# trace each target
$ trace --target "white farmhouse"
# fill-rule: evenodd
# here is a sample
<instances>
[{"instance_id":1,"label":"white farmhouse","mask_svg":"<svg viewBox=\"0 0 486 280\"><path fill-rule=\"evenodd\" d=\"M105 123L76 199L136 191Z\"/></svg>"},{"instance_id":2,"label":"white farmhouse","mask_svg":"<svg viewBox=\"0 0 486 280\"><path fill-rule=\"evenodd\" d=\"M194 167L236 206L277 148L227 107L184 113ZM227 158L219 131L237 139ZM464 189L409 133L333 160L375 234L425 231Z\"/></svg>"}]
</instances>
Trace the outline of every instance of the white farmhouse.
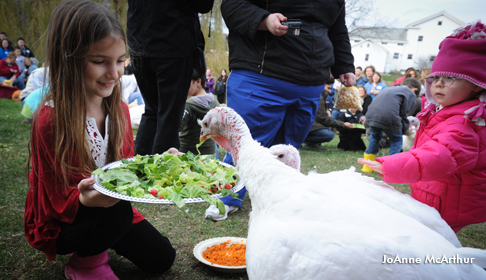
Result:
<instances>
[{"instance_id":1,"label":"white farmhouse","mask_svg":"<svg viewBox=\"0 0 486 280\"><path fill-rule=\"evenodd\" d=\"M351 26L349 30L349 34L356 66L360 66L364 69L367 65L373 65L378 72L384 73L388 73L392 71L400 71L403 73L406 68L413 67L419 70L423 67L430 66L438 52L438 48L441 41L452 33L457 28L465 23L444 11L435 14L412 23L403 28L371 27L365 27Z\"/></svg>"}]
</instances>

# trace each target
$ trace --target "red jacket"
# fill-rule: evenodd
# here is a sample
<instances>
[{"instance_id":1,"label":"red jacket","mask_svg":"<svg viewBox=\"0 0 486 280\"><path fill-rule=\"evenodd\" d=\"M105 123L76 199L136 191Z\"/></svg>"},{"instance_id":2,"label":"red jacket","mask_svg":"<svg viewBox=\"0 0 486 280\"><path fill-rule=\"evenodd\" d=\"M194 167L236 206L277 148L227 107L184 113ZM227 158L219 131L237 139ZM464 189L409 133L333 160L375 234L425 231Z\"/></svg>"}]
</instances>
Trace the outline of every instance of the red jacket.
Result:
<instances>
[{"instance_id":1,"label":"red jacket","mask_svg":"<svg viewBox=\"0 0 486 280\"><path fill-rule=\"evenodd\" d=\"M14 62L13 64L9 64L6 62L6 58L1 60L0 61L0 76L10 78L15 75L16 77L20 76L21 73L20 73L18 65ZM11 72L10 69L16 70L15 74Z\"/></svg>"},{"instance_id":2,"label":"red jacket","mask_svg":"<svg viewBox=\"0 0 486 280\"><path fill-rule=\"evenodd\" d=\"M34 131L35 136L32 140L31 147L34 156L32 160L32 172L30 175L30 188L28 192L25 205L24 226L24 230L28 241L31 246L45 253L49 260L54 260L56 255L56 240L60 231L60 227L57 222L72 223L76 216L79 204L79 192L77 185L82 179L89 178L90 174L73 173L68 175L69 181L69 186L66 186L58 171L54 177L54 170L60 170L59 164L55 164L54 155L54 145L53 141L55 132L53 119L54 109L48 106L43 106L40 111L35 126L31 127ZM124 145L121 153L123 158L133 157L133 137L128 108L123 102L127 123ZM133 209L134 214L133 223L137 223L145 219L139 212Z\"/></svg>"},{"instance_id":3,"label":"red jacket","mask_svg":"<svg viewBox=\"0 0 486 280\"><path fill-rule=\"evenodd\" d=\"M442 217L451 227L456 232L469 224L486 222L486 127L477 125L469 118L465 118L465 111L479 104L479 100L473 100L448 107L445 107L438 112L424 111L418 114L422 119L414 144L410 151L375 159L383 164L383 180L392 183L411 183L412 197L438 210Z\"/></svg>"}]
</instances>

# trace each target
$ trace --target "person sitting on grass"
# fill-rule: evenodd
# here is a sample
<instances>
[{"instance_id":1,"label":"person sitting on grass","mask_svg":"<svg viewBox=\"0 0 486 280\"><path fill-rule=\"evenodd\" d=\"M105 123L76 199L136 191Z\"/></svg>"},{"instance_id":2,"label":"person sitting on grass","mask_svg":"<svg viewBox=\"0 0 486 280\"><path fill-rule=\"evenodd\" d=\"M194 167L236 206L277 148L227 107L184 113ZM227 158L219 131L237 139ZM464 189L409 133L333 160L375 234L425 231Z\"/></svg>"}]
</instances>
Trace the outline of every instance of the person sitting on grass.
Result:
<instances>
[{"instance_id":1,"label":"person sitting on grass","mask_svg":"<svg viewBox=\"0 0 486 280\"><path fill-rule=\"evenodd\" d=\"M188 98L186 101L183 117L179 134L180 140L180 147L179 151L185 153L190 150L195 155L199 154L195 146L200 142L199 138L201 130L201 126L198 124L198 120L202 120L208 111L220 105L215 95L206 92L204 84L205 78L204 74L199 74L197 70L194 68L188 93ZM216 154L216 145L214 140L210 138L207 140L198 148L200 153L204 155L212 154Z\"/></svg>"},{"instance_id":2,"label":"person sitting on grass","mask_svg":"<svg viewBox=\"0 0 486 280\"><path fill-rule=\"evenodd\" d=\"M16 60L16 56L14 52L10 52L5 59L0 60L0 83L2 83L6 80L10 80L14 86L18 83L18 81L17 83L18 78L21 74L21 73L18 66L15 61ZM23 85L23 80L22 83Z\"/></svg>"},{"instance_id":3,"label":"person sitting on grass","mask_svg":"<svg viewBox=\"0 0 486 280\"><path fill-rule=\"evenodd\" d=\"M366 132L363 125L363 128L350 129L346 129L338 128L340 140L337 147L346 151L366 151L366 146L362 139L362 135ZM362 112L356 109L347 109L346 112L340 112L337 119L338 120L345 123L347 122L353 124L364 124L366 119Z\"/></svg>"},{"instance_id":4,"label":"person sitting on grass","mask_svg":"<svg viewBox=\"0 0 486 280\"><path fill-rule=\"evenodd\" d=\"M301 147L301 149L324 149L321 144L332 141L334 137L334 133L332 128L343 129L356 129L351 123L333 119L331 116L331 112L327 110L326 103L326 99L334 83L334 78L329 78L321 94L321 98L315 120L307 136L304 141L304 146Z\"/></svg>"}]
</instances>

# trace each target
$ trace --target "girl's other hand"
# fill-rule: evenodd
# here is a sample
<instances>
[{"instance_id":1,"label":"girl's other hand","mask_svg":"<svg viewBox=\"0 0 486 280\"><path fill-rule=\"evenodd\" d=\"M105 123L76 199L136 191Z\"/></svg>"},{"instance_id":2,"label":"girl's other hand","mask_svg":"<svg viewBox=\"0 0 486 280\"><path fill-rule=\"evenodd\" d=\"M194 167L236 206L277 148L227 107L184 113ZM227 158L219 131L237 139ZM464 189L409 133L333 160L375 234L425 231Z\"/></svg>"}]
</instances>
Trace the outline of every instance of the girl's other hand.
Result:
<instances>
[{"instance_id":1,"label":"girl's other hand","mask_svg":"<svg viewBox=\"0 0 486 280\"><path fill-rule=\"evenodd\" d=\"M80 191L79 200L84 206L91 207L102 207L107 208L112 206L119 202L119 199L113 198L105 195L95 190L92 186L95 182L94 178L90 178L86 179L82 179L78 185L78 190Z\"/></svg>"},{"instance_id":2,"label":"girl's other hand","mask_svg":"<svg viewBox=\"0 0 486 280\"><path fill-rule=\"evenodd\" d=\"M361 158L359 158L358 161L360 164L364 164L381 174L383 174L383 170L382 165L381 163L377 161L373 161Z\"/></svg>"}]
</instances>

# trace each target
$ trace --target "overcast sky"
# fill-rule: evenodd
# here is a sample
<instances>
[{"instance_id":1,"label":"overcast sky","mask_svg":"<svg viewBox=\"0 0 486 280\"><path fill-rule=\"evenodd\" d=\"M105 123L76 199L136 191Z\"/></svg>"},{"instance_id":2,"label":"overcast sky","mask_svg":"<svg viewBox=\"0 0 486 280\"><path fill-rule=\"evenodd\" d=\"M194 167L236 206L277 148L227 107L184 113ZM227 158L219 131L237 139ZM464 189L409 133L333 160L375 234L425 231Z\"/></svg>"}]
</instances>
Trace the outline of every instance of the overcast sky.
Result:
<instances>
[{"instance_id":1,"label":"overcast sky","mask_svg":"<svg viewBox=\"0 0 486 280\"><path fill-rule=\"evenodd\" d=\"M480 19L482 23L486 24L486 0L404 0L375 0L373 6L380 16L387 19L390 24L394 27L402 28L411 23L439 12L443 10L460 20L466 23Z\"/></svg>"}]
</instances>

